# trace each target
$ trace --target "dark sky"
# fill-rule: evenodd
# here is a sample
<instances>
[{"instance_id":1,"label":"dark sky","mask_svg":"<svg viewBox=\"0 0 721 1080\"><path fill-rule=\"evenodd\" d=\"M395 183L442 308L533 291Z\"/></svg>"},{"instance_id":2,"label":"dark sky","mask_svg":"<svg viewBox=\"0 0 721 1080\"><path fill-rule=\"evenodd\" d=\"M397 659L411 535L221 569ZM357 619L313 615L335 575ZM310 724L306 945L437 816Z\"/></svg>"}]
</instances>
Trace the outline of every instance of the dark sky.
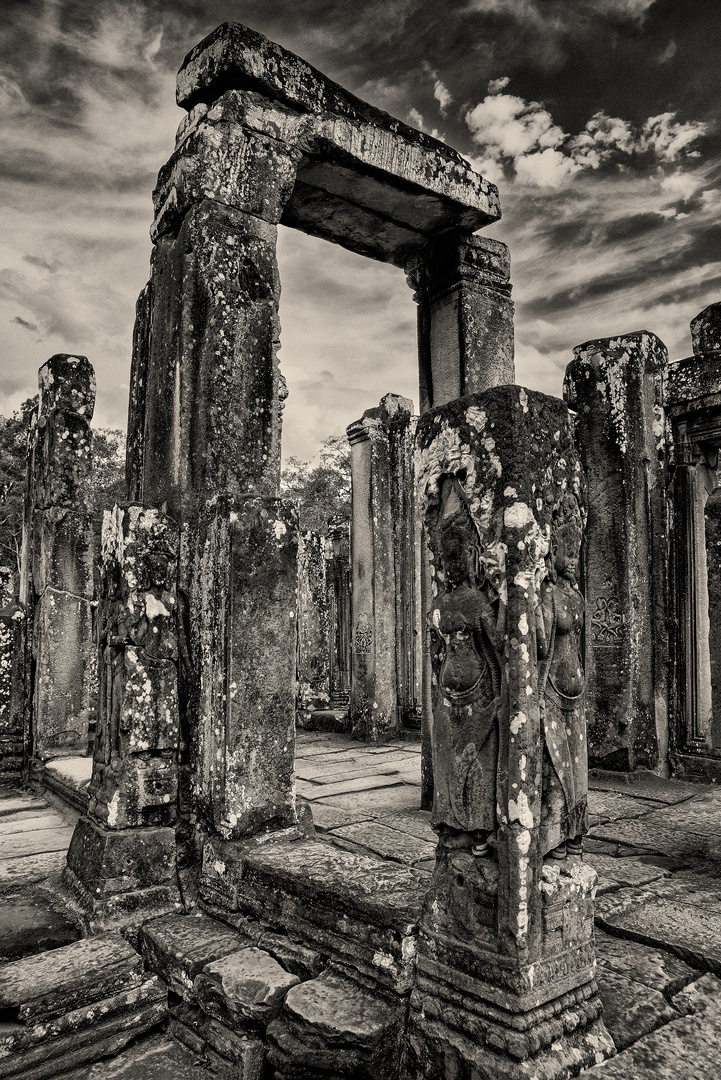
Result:
<instances>
[{"instance_id":1,"label":"dark sky","mask_svg":"<svg viewBox=\"0 0 721 1080\"><path fill-rule=\"evenodd\" d=\"M136 4L105 0L4 0L0 61L0 348L0 413L7 414L35 389L37 368L55 351L78 351L88 355L98 374L97 423L124 427L134 302L148 275L151 194L157 171L170 154L181 112L174 104L174 75L186 52L221 21L241 21L288 47L370 102L449 142L500 187L503 220L487 232L511 245L516 316L517 381L558 395L573 345L592 338L648 328L665 340L672 359L690 354L689 320L705 306L721 298L721 143L718 59L721 49L717 0L449 0L228 0L146 0ZM415 306L401 272L283 229L279 246L283 285L281 362L291 393L285 413L285 452L308 458L325 435L338 432L390 390L416 399Z\"/></svg>"}]
</instances>

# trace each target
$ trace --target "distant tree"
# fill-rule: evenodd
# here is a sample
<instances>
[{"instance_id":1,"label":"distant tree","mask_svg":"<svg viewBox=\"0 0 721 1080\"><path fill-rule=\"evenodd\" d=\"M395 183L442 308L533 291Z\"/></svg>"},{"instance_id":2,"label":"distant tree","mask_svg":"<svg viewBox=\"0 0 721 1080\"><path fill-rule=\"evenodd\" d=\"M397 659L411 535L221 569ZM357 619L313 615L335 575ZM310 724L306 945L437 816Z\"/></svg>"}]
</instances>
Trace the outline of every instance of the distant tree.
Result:
<instances>
[{"instance_id":1,"label":"distant tree","mask_svg":"<svg viewBox=\"0 0 721 1080\"><path fill-rule=\"evenodd\" d=\"M24 499L26 487L26 453L27 435L30 419L37 403L37 396L26 400L9 418L0 416L0 565L5 565L18 572L20 568Z\"/></svg>"},{"instance_id":2,"label":"distant tree","mask_svg":"<svg viewBox=\"0 0 721 1080\"><path fill-rule=\"evenodd\" d=\"M26 460L27 434L31 417L37 403L36 396L26 401L8 418L0 416L0 565L7 565L19 572L22 540L23 512L26 487ZM94 507L93 524L98 554L103 511L111 508L115 501L123 501L126 496L124 463L125 459L125 435L121 430L93 429L93 452L94 472L92 486Z\"/></svg>"},{"instance_id":3,"label":"distant tree","mask_svg":"<svg viewBox=\"0 0 721 1080\"><path fill-rule=\"evenodd\" d=\"M294 457L289 458L281 476L281 492L284 498L289 498L295 502L298 508L301 531L313 531L326 535L330 521L334 519L351 520L351 491L350 448L346 436L331 436L324 440L318 453L309 463Z\"/></svg>"}]
</instances>

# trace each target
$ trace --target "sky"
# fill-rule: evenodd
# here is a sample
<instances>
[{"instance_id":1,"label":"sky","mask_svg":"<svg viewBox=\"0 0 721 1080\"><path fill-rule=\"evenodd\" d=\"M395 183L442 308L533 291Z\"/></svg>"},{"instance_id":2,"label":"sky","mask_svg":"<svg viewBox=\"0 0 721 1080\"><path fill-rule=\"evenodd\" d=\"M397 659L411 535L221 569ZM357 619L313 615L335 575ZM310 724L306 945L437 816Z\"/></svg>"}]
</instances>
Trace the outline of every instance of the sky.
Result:
<instances>
[{"instance_id":1,"label":"sky","mask_svg":"<svg viewBox=\"0 0 721 1080\"><path fill-rule=\"evenodd\" d=\"M149 274L151 195L158 170L171 154L181 112L174 100L175 75L187 51L224 20L244 23L295 52L360 97L450 144L499 187L504 218L484 232L510 245L516 317L516 380L526 386L559 395L574 344L646 328L664 340L672 360L691 355L689 320L721 297L721 89L718 71L721 37L717 0L325 0L3 0L3 33L0 39L0 414L7 415L36 390L38 368L54 352L82 352L94 364L98 383L96 424L113 428L125 427L134 303ZM279 242L282 338L280 361L290 392L284 415L284 454L309 459L325 436L339 433L389 391L417 400L416 309L402 271L281 227Z\"/></svg>"}]
</instances>

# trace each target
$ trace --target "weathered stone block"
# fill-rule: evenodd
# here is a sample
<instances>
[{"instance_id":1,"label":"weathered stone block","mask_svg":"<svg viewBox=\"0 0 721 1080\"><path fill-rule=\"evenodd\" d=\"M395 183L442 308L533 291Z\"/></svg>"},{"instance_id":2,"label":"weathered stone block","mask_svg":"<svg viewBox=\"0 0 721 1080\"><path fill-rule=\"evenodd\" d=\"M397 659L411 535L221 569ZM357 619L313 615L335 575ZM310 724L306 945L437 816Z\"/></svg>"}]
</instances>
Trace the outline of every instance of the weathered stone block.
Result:
<instances>
[{"instance_id":1,"label":"weathered stone block","mask_svg":"<svg viewBox=\"0 0 721 1080\"><path fill-rule=\"evenodd\" d=\"M237 951L249 944L247 938L216 920L203 916L188 916L172 914L145 923L140 932L140 945L144 959L150 968L162 977L171 990L190 1002L196 1001L193 989L194 981L206 965Z\"/></svg>"},{"instance_id":2,"label":"weathered stone block","mask_svg":"<svg viewBox=\"0 0 721 1080\"><path fill-rule=\"evenodd\" d=\"M206 965L194 981L194 992L202 1009L216 1019L232 1027L250 1025L265 1025L279 1012L289 989L299 983L299 978L288 973L264 950L250 946Z\"/></svg>"},{"instance_id":3,"label":"weathered stone block","mask_svg":"<svg viewBox=\"0 0 721 1080\"><path fill-rule=\"evenodd\" d=\"M89 422L93 416L96 388L96 382L93 367L84 356L60 353L53 356L39 369L39 403L38 412L40 417L45 417L56 411L61 413L70 412L77 414Z\"/></svg>"},{"instance_id":4,"label":"weathered stone block","mask_svg":"<svg viewBox=\"0 0 721 1080\"><path fill-rule=\"evenodd\" d=\"M32 493L35 506L42 508L61 507L92 513L91 490L87 482L92 468L92 435L89 422L84 416L70 412L64 413L54 412L46 416L40 414L31 432L32 448Z\"/></svg>"},{"instance_id":5,"label":"weathered stone block","mask_svg":"<svg viewBox=\"0 0 721 1080\"><path fill-rule=\"evenodd\" d=\"M666 347L652 333L642 332L589 342L574 348L574 359L566 371L564 394L568 405L575 410L577 442L587 478L589 505L584 573L587 607L586 667L590 762L604 767L628 771L640 767L663 768L668 748L668 593L667 456L664 405L664 382L668 361Z\"/></svg>"},{"instance_id":6,"label":"weathered stone block","mask_svg":"<svg viewBox=\"0 0 721 1080\"><path fill-rule=\"evenodd\" d=\"M254 498L230 506L218 505L209 523L193 600L199 620L195 630L201 649L201 662L205 673L200 690L196 799L206 820L223 839L236 839L293 825L296 819L293 793L297 576L297 518L294 506L279 500Z\"/></svg>"},{"instance_id":7,"label":"weathered stone block","mask_svg":"<svg viewBox=\"0 0 721 1080\"><path fill-rule=\"evenodd\" d=\"M92 681L87 677L95 658L92 642L92 613L90 600L47 586L37 605L34 632L37 648L34 707L34 742L36 754L49 757L86 753L89 721L94 709Z\"/></svg>"},{"instance_id":8,"label":"weathered stone block","mask_svg":"<svg viewBox=\"0 0 721 1080\"><path fill-rule=\"evenodd\" d=\"M76 827L68 853L67 865L84 885L91 897L101 899L113 895L160 885L165 886L174 898L178 895L175 880L175 834L172 828L151 828L110 831L86 818L81 818Z\"/></svg>"},{"instance_id":9,"label":"weathered stone block","mask_svg":"<svg viewBox=\"0 0 721 1080\"><path fill-rule=\"evenodd\" d=\"M710 304L691 321L691 332L693 351L696 356L704 356L721 351L721 303Z\"/></svg>"}]
</instances>

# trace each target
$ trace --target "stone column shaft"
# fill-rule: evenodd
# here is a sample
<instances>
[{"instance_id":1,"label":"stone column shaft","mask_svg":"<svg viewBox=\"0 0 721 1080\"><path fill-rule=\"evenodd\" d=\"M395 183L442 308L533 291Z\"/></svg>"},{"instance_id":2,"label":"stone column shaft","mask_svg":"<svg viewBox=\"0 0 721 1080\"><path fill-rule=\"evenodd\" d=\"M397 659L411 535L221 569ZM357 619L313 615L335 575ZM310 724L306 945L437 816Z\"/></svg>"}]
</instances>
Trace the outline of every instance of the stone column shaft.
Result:
<instances>
[{"instance_id":1,"label":"stone column shaft","mask_svg":"<svg viewBox=\"0 0 721 1080\"><path fill-rule=\"evenodd\" d=\"M90 422L95 402L95 376L86 357L56 354L39 370L39 403L29 436L28 479L23 539L20 598L28 616L27 648L33 650L25 669L29 678L34 666L34 684L26 695L28 739L37 758L87 753L89 723L94 710L97 687L96 659L92 639L93 558L91 478L92 474Z\"/></svg>"},{"instance_id":2,"label":"stone column shaft","mask_svg":"<svg viewBox=\"0 0 721 1080\"><path fill-rule=\"evenodd\" d=\"M327 580L325 537L310 531L301 534L299 538L298 561L298 654L297 677L298 683L296 709L300 712L328 709L330 703L330 629L329 590Z\"/></svg>"},{"instance_id":3,"label":"stone column shaft","mask_svg":"<svg viewBox=\"0 0 721 1080\"><path fill-rule=\"evenodd\" d=\"M483 236L450 234L435 241L406 265L406 272L418 306L418 330L420 377L420 413L467 394L480 392L493 386L514 382L514 337L510 277L510 258L506 245Z\"/></svg>"},{"instance_id":4,"label":"stone column shaft","mask_svg":"<svg viewBox=\"0 0 721 1080\"><path fill-rule=\"evenodd\" d=\"M349 705L351 682L351 588L350 535L348 523L344 522L331 528L328 535L327 578L329 595L330 679L331 709L345 709Z\"/></svg>"},{"instance_id":5,"label":"stone column shaft","mask_svg":"<svg viewBox=\"0 0 721 1080\"><path fill-rule=\"evenodd\" d=\"M177 524L156 509L132 505L106 512L103 527L103 560L99 611L100 703L87 816L81 818L72 837L64 880L78 900L91 928L135 924L152 914L172 910L179 901L176 879L175 824L177 819L179 719L178 698L179 629L177 592L179 535Z\"/></svg>"},{"instance_id":6,"label":"stone column shaft","mask_svg":"<svg viewBox=\"0 0 721 1080\"><path fill-rule=\"evenodd\" d=\"M575 358L567 369L564 392L567 403L576 413L577 442L589 485L589 518L586 538L585 587L588 600L586 642L587 696L590 761L597 766L625 771L641 767L663 771L668 768L668 670L669 656L667 458L664 383L668 360L664 344L651 333L643 332L589 342L574 349Z\"/></svg>"},{"instance_id":7,"label":"stone column shaft","mask_svg":"<svg viewBox=\"0 0 721 1080\"><path fill-rule=\"evenodd\" d=\"M23 757L24 666L25 652L25 619L23 610L15 596L15 576L9 567L0 567L0 781L17 782L22 781Z\"/></svg>"}]
</instances>

